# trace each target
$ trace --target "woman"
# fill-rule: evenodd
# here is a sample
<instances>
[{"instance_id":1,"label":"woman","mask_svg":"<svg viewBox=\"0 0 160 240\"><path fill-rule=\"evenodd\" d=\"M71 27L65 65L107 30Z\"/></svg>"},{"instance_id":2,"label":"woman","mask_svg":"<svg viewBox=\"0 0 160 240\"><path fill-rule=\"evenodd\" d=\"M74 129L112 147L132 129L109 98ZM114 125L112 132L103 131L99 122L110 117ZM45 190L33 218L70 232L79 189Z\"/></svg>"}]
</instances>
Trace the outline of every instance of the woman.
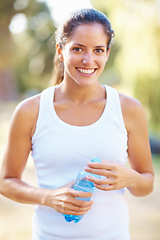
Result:
<instances>
[{"instance_id":1,"label":"woman","mask_svg":"<svg viewBox=\"0 0 160 240\"><path fill-rule=\"evenodd\" d=\"M123 196L125 187L135 196L145 196L153 190L153 170L145 115L142 105L136 100L120 93L108 86L101 86L98 81L108 59L114 34L109 21L105 15L93 9L82 9L71 14L64 24L60 27L56 34L57 38L55 68L54 72L55 86L48 88L41 93L20 103L15 112L12 120L8 143L2 166L0 188L3 195L13 200L23 203L36 205L33 221L33 240L73 239L120 240L130 240L128 225L129 224L127 207ZM96 190L90 201L81 201L75 197L91 197L91 193L74 191L71 187L79 171L84 167L87 172L102 175L102 179L86 177L95 184ZM30 186L21 179L30 151L32 152L37 174L39 187ZM79 223L67 223L62 214L79 215L85 215ZM100 158L103 163L89 163L93 156ZM125 166L128 157L131 168Z\"/></svg>"}]
</instances>

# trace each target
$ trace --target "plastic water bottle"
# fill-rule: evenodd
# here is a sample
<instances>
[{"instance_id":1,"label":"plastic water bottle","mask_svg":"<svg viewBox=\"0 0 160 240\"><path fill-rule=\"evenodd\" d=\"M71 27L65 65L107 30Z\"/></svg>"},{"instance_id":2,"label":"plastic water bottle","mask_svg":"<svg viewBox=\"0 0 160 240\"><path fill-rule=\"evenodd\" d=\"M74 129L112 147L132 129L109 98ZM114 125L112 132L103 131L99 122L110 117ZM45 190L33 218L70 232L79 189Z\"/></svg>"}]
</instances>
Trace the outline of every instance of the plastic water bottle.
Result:
<instances>
[{"instance_id":1,"label":"plastic water bottle","mask_svg":"<svg viewBox=\"0 0 160 240\"><path fill-rule=\"evenodd\" d=\"M89 192L93 193L95 188L93 183L85 178L87 177L85 176L91 176L95 177L99 179L101 179L101 176L99 175L94 174L86 172L84 169L79 172L75 183L73 187L71 187L75 190L80 191ZM63 214L63 217L64 215L66 221L69 222L74 221L76 223L80 221L83 217L85 215L69 215ZM92 159L91 162L103 162L98 158L96 157ZM90 201L91 197L85 198L80 198L78 197L76 198L85 201Z\"/></svg>"}]
</instances>

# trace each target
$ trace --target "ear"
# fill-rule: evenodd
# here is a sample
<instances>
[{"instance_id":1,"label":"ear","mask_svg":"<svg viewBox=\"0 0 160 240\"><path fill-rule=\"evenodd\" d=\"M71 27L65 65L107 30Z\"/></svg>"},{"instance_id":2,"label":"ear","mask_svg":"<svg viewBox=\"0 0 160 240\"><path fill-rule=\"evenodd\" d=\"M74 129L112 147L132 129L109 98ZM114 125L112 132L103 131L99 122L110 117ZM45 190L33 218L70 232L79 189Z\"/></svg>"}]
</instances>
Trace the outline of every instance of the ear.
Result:
<instances>
[{"instance_id":1,"label":"ear","mask_svg":"<svg viewBox=\"0 0 160 240\"><path fill-rule=\"evenodd\" d=\"M64 60L63 57L62 49L59 44L56 44L56 49L58 56L58 57L62 62Z\"/></svg>"}]
</instances>

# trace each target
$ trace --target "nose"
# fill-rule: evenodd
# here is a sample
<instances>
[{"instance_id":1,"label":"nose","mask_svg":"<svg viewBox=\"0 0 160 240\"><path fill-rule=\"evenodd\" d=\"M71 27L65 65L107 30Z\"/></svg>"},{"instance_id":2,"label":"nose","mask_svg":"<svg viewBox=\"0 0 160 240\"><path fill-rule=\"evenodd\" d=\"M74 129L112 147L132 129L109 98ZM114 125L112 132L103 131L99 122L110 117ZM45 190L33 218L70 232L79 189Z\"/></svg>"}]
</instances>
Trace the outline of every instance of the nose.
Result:
<instances>
[{"instance_id":1,"label":"nose","mask_svg":"<svg viewBox=\"0 0 160 240\"><path fill-rule=\"evenodd\" d=\"M93 57L91 52L87 52L84 54L83 63L83 64L87 65L91 65L94 61Z\"/></svg>"}]
</instances>

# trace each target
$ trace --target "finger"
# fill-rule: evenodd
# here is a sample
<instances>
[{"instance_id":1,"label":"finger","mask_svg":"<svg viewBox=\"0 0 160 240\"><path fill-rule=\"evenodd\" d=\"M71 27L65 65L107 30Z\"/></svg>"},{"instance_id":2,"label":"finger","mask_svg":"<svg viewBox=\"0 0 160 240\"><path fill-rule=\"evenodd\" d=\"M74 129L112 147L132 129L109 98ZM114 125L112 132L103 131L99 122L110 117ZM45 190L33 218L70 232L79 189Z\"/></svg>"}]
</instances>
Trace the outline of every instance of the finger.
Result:
<instances>
[{"instance_id":1,"label":"finger","mask_svg":"<svg viewBox=\"0 0 160 240\"><path fill-rule=\"evenodd\" d=\"M84 212L82 213L86 212L91 209L91 206L87 207L82 207L78 206L80 207L74 205L70 203L69 203L65 205L64 205L63 209L66 209L77 212Z\"/></svg>"},{"instance_id":2,"label":"finger","mask_svg":"<svg viewBox=\"0 0 160 240\"><path fill-rule=\"evenodd\" d=\"M84 214L91 209L91 205L88 205L86 208L85 203L84 201L77 201L78 205L73 205L75 204L73 200L73 202L68 202L64 201L66 202L62 202L58 204L58 211L65 214L82 215ZM72 214L71 212L72 210Z\"/></svg>"},{"instance_id":3,"label":"finger","mask_svg":"<svg viewBox=\"0 0 160 240\"><path fill-rule=\"evenodd\" d=\"M116 190L115 186L111 184L112 185L103 185L95 184L95 187L101 190L106 191Z\"/></svg>"},{"instance_id":4,"label":"finger","mask_svg":"<svg viewBox=\"0 0 160 240\"><path fill-rule=\"evenodd\" d=\"M97 183L97 185L102 185L106 186L111 185L115 185L116 184L117 186L117 181L114 180L114 178L106 178L100 179L94 178L90 176L87 176L86 179L94 183L94 185L95 187Z\"/></svg>"},{"instance_id":5,"label":"finger","mask_svg":"<svg viewBox=\"0 0 160 240\"><path fill-rule=\"evenodd\" d=\"M87 176L86 179L96 184L105 185L113 183L108 179L107 178L99 179L89 176Z\"/></svg>"},{"instance_id":6,"label":"finger","mask_svg":"<svg viewBox=\"0 0 160 240\"><path fill-rule=\"evenodd\" d=\"M74 205L67 203L69 204L67 204L63 202L64 203L59 204L55 209L57 209L55 210L63 214L78 215L83 215L89 210L91 209L89 208L82 208L78 207L80 208L73 206Z\"/></svg>"},{"instance_id":7,"label":"finger","mask_svg":"<svg viewBox=\"0 0 160 240\"><path fill-rule=\"evenodd\" d=\"M115 173L113 171L109 170L99 169L95 169L87 167L83 168L85 169L85 171L90 173L102 176L107 177L112 177Z\"/></svg>"},{"instance_id":8,"label":"finger","mask_svg":"<svg viewBox=\"0 0 160 240\"><path fill-rule=\"evenodd\" d=\"M87 211L76 211L68 209L62 209L64 210L59 210L60 213L70 215L83 215L87 213Z\"/></svg>"},{"instance_id":9,"label":"finger","mask_svg":"<svg viewBox=\"0 0 160 240\"><path fill-rule=\"evenodd\" d=\"M69 190L70 194L74 197L85 198L91 198L93 195L93 193L89 192L78 191L73 189L71 189Z\"/></svg>"},{"instance_id":10,"label":"finger","mask_svg":"<svg viewBox=\"0 0 160 240\"><path fill-rule=\"evenodd\" d=\"M92 162L87 163L87 164L90 168L99 169L113 170L115 166L115 163L108 161L103 161L102 163Z\"/></svg>"},{"instance_id":11,"label":"finger","mask_svg":"<svg viewBox=\"0 0 160 240\"><path fill-rule=\"evenodd\" d=\"M62 214L73 215L83 215L87 213L85 212L77 212L69 210L68 211L62 212Z\"/></svg>"},{"instance_id":12,"label":"finger","mask_svg":"<svg viewBox=\"0 0 160 240\"><path fill-rule=\"evenodd\" d=\"M91 201L86 201L85 199L88 198L89 198L94 194L87 192L77 191L72 189L70 190L71 194L69 196L62 200L66 203L71 203L76 206L81 207L88 207L92 206L94 202L90 200ZM83 200L80 200L83 199L84 197L84 202ZM81 199L77 199L77 198L81 198Z\"/></svg>"},{"instance_id":13,"label":"finger","mask_svg":"<svg viewBox=\"0 0 160 240\"><path fill-rule=\"evenodd\" d=\"M95 202L91 201L84 201L79 199L73 198L70 202L71 204L77 207L86 208L90 208L93 204Z\"/></svg>"}]
</instances>

